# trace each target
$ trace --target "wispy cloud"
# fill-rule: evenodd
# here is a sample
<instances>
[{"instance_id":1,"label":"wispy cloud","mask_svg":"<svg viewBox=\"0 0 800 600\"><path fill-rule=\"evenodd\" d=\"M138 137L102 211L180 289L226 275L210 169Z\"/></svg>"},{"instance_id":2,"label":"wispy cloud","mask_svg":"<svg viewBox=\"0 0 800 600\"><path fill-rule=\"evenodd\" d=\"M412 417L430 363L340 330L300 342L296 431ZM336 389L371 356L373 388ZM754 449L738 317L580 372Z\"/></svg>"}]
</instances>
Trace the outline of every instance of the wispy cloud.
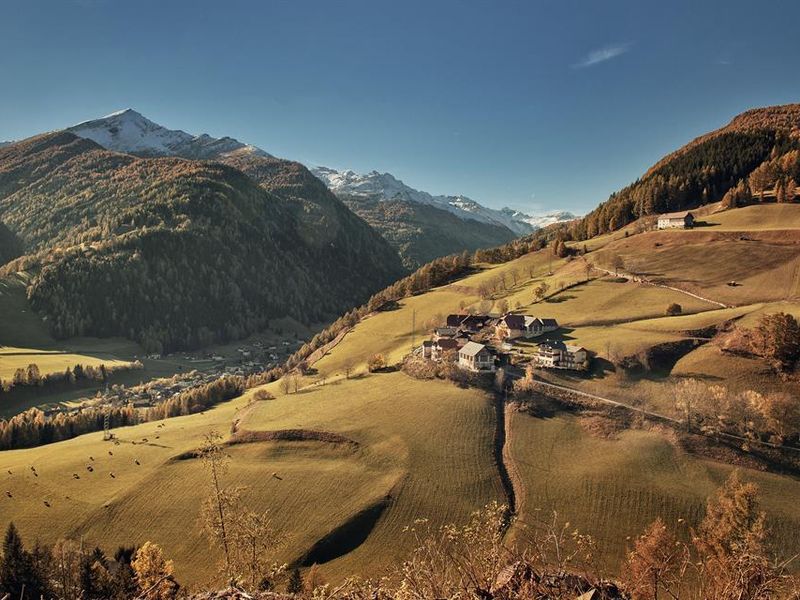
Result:
<instances>
[{"instance_id":1,"label":"wispy cloud","mask_svg":"<svg viewBox=\"0 0 800 600\"><path fill-rule=\"evenodd\" d=\"M622 44L608 45L598 49L593 50L578 62L572 65L575 68L587 68L612 59L624 54L629 51L631 47L631 43Z\"/></svg>"}]
</instances>

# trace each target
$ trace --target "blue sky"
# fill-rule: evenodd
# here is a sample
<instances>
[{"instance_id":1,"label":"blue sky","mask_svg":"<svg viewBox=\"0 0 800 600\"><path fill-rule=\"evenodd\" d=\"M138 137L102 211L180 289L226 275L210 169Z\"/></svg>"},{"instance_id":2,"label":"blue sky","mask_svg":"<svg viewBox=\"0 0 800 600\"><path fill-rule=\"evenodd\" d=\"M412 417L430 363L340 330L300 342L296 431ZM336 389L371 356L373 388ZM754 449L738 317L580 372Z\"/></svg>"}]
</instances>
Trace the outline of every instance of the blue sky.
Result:
<instances>
[{"instance_id":1,"label":"blue sky","mask_svg":"<svg viewBox=\"0 0 800 600\"><path fill-rule=\"evenodd\" d=\"M508 205L534 212L563 208L584 212L636 177L661 156L751 107L800 101L800 39L793 24L800 22L800 1L693 0L603 0L385 2L380 0L169 2L94 0L0 0L0 139L17 139L130 107L168 127L235 137L283 157L340 168L389 171L413 186L433 193L464 194L493 207Z\"/></svg>"}]
</instances>

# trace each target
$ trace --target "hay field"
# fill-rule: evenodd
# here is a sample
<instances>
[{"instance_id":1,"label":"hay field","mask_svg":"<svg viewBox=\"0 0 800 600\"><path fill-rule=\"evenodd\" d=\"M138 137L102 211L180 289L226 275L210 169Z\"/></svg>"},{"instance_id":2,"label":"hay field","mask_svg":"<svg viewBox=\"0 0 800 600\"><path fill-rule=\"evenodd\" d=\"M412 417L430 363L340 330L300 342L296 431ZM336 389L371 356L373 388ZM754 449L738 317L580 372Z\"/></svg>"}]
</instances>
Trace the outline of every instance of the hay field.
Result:
<instances>
[{"instance_id":1,"label":"hay field","mask_svg":"<svg viewBox=\"0 0 800 600\"><path fill-rule=\"evenodd\" d=\"M604 566L608 572L615 572L629 542L626 538L636 536L659 515L669 527L686 530L686 525L677 521L682 518L690 525L696 525L703 516L706 499L727 477L732 470L730 466L689 456L677 449L659 434L640 431L624 431L617 440L600 438L585 432L576 417L564 416L542 419L523 413L514 413L511 418L510 453L517 466L525 488L524 501L513 534L515 539L524 540L525 529L557 509L560 519L583 533L591 534L598 542ZM795 500L800 496L800 481L794 478L740 468L742 479L756 482L761 488L762 507L768 514L774 542L785 558L800 552L800 542L795 534L800 526L800 508Z\"/></svg>"},{"instance_id":2,"label":"hay field","mask_svg":"<svg viewBox=\"0 0 800 600\"><path fill-rule=\"evenodd\" d=\"M176 563L179 578L186 583L201 584L213 574L208 565L195 559L198 554L209 555L198 521L199 507L205 495L203 470L198 459L174 460L179 454L197 448L204 434L212 429L227 432L236 417L247 430L302 428L335 432L353 439L357 446L310 442L262 442L232 446L229 484L247 487L245 495L252 507L268 509L285 542L279 547L280 560L296 560L317 540L349 522L353 516L390 495L391 499L364 543L347 556L324 564L325 576L336 577L355 572L381 574L411 548L411 539L402 535L402 528L418 517L429 517L434 525L465 521L469 514L494 499L502 501L502 491L492 459L494 412L485 393L461 389L445 382L418 382L398 372L344 381L248 405L248 398L237 399L201 414L116 430L122 443L103 442L100 432L34 449L5 452L0 455L0 482L13 497L1 496L2 515L16 523L27 539L51 542L62 536L82 536L111 551L119 544L152 540L162 544Z\"/></svg>"}]
</instances>

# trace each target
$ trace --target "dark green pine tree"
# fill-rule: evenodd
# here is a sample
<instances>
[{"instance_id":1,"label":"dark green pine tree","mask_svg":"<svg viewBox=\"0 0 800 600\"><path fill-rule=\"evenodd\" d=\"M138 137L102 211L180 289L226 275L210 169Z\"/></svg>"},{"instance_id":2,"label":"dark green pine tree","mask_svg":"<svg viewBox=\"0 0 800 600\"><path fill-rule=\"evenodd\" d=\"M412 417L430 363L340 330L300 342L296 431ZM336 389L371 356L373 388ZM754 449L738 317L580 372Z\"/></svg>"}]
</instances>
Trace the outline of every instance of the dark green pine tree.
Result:
<instances>
[{"instance_id":1,"label":"dark green pine tree","mask_svg":"<svg viewBox=\"0 0 800 600\"><path fill-rule=\"evenodd\" d=\"M8 593L11 598L30 599L37 599L46 593L40 575L34 568L29 553L25 551L22 540L14 524L10 523L4 536L2 558L0 565L0 593Z\"/></svg>"},{"instance_id":2,"label":"dark green pine tree","mask_svg":"<svg viewBox=\"0 0 800 600\"><path fill-rule=\"evenodd\" d=\"M3 543L2 562L0 562L0 592L7 593L12 597L19 597L22 592L22 588L25 583L27 558L22 541L13 522L8 526Z\"/></svg>"}]
</instances>

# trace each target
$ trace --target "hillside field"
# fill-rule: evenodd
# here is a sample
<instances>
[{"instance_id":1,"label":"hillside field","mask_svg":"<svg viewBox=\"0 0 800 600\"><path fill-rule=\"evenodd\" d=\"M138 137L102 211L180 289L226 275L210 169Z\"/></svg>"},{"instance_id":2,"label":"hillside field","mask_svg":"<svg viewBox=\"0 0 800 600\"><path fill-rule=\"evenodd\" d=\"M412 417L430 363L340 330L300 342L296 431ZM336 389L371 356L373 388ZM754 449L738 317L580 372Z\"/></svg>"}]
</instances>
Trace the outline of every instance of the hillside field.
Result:
<instances>
[{"instance_id":1,"label":"hillside field","mask_svg":"<svg viewBox=\"0 0 800 600\"><path fill-rule=\"evenodd\" d=\"M315 442L263 442L231 446L230 485L246 486L245 496L253 508L268 509L283 542L278 552L281 560L296 560L319 539L347 523L356 513L390 498L366 542L354 552L325 565L324 573L334 576L359 571L379 575L411 548L411 539L401 533L404 526L424 515L436 526L466 519L471 512L494 500L502 501L502 491L492 459L494 409L485 393L461 389L443 382L419 382L399 373L364 376L249 405L247 396L201 414L117 430L121 444L103 442L100 433L30 450L4 452L1 457L3 487L14 496L2 498L4 516L14 520L26 537L51 542L63 535L81 536L112 551L119 544L156 540L176 562L180 580L197 584L213 574L193 557L206 544L198 521L199 507L207 492L200 460L174 460L179 454L197 448L203 435L213 429L227 433L236 414L248 431L296 428L330 431L350 437L358 446Z\"/></svg>"},{"instance_id":2,"label":"hillside field","mask_svg":"<svg viewBox=\"0 0 800 600\"><path fill-rule=\"evenodd\" d=\"M588 433L581 427L579 418L568 416L537 418L521 412L512 412L510 422L509 453L521 476L525 491L512 534L515 539L524 541L528 531L557 510L559 518L583 533L591 533L598 545L602 567L606 572L615 573L632 539L660 515L667 526L688 536L688 528L698 525L704 513L706 498L716 490L730 474L732 467L721 463L698 459L681 452L662 435L643 431L624 431L615 439L606 439ZM758 483L761 493L762 509L768 513L773 543L786 559L800 551L800 542L795 534L800 524L800 511L795 500L800 496L800 479L740 468L741 478Z\"/></svg>"},{"instance_id":3,"label":"hillside field","mask_svg":"<svg viewBox=\"0 0 800 600\"><path fill-rule=\"evenodd\" d=\"M556 337L584 345L597 355L596 369L587 376L542 372L543 378L665 411L672 409L669 387L677 376L694 376L746 386L756 381L779 385L756 360L727 356L701 330L734 320L751 327L761 314L783 310L798 314L795 232L769 231L765 227L745 234L752 240L729 239L733 232L652 232L605 239L584 257L556 259L545 249L500 265L476 265L474 273L448 285L405 299L362 320L312 366L296 393L283 394L279 381L265 386L277 399L252 402L255 391L203 413L115 430L120 444L103 441L99 432L49 446L0 453L0 512L18 525L27 541L79 537L112 551L118 545L154 540L176 561L178 580L199 587L214 578L214 551L206 565L195 557L209 554L197 515L206 492L201 461L177 457L196 448L211 429L229 436L234 422L240 431L265 432L290 429L317 432L298 441L264 440L230 446L230 486L245 486L244 496L250 507L269 510L278 533L277 559L321 563L321 573L332 582L351 574L382 576L414 546L403 528L427 517L432 527L463 521L490 501L507 501L494 457L497 426L493 394L440 381L419 381L397 371L367 374L366 363L371 354L382 353L391 366L429 335L431 326L448 313L488 306L495 311L502 301L531 315L557 318L564 327ZM524 527L556 506L562 519L598 539L602 565L613 574L628 540L658 514L677 527L679 517L694 525L701 519L706 498L725 478L732 467L678 451L668 432L631 430L607 440L585 431L579 417L559 412L544 419L514 412L508 421L506 454L514 467L519 512L509 539L524 539ZM800 551L794 532L800 525L800 479L742 468L742 478L759 483L776 541L787 553ZM698 342L677 358L670 370L627 379L609 367L608 359L647 351L662 343ZM736 305L726 308L681 292L609 276L586 269L586 261L600 267L617 251L684 289L701 289L708 299ZM768 265L756 273L745 256L751 250ZM546 298L536 303L533 290L544 281L550 287ZM666 306L676 302L684 308L681 316L665 317ZM319 432L337 434L328 441L317 440ZM534 344L518 344L520 353L531 352ZM728 276L743 284L728 291ZM710 250L700 253L694 246L705 244Z\"/></svg>"}]
</instances>

